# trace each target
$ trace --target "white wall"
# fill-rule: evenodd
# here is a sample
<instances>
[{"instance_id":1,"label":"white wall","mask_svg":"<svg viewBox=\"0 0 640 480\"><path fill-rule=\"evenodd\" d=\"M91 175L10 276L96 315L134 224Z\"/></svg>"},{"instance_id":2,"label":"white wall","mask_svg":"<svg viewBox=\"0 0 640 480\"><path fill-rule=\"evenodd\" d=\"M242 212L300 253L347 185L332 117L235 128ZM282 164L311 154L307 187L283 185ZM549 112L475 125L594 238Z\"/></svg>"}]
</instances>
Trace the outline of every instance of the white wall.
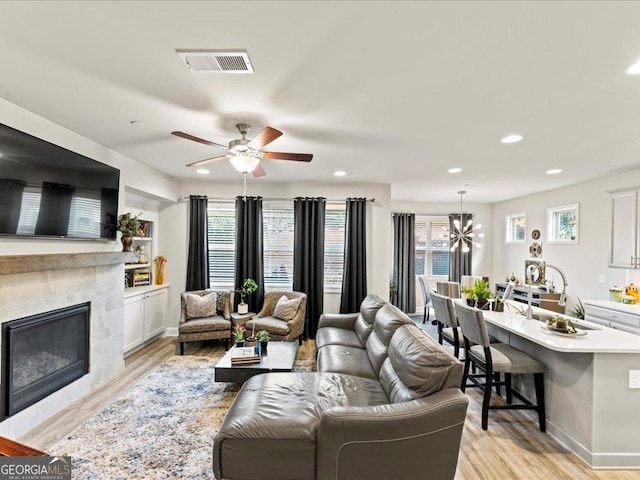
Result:
<instances>
[{"instance_id":1,"label":"white wall","mask_svg":"<svg viewBox=\"0 0 640 480\"><path fill-rule=\"evenodd\" d=\"M368 291L387 298L391 255L390 184L369 184L341 183L337 184L317 183L270 183L249 179L248 184L248 195L259 195L265 198L282 198L291 199L297 196L323 196L329 200L342 200L348 197L365 197L369 199L375 198L375 203L369 205L367 212L367 275ZM188 240L188 202L181 202L162 209L160 213L160 234L162 241L157 254L167 256L166 276L174 293L184 290L186 283L187 248ZM207 182L184 182L180 187L180 195L207 195L211 198L233 199L242 193L242 180L239 174L238 181L221 183ZM339 312L340 292L326 292L324 300L324 312ZM180 307L178 294L172 294L170 298L169 313L169 327L177 326Z\"/></svg>"},{"instance_id":2,"label":"white wall","mask_svg":"<svg viewBox=\"0 0 640 480\"><path fill-rule=\"evenodd\" d=\"M124 187L130 187L158 199L175 201L178 194L178 182L170 177L118 153L29 111L0 98L0 123L7 125L121 170L121 179L119 204L121 213L124 208ZM0 237L0 255L89 252L100 251L116 251L122 249L118 242L66 240L22 239Z\"/></svg>"},{"instance_id":3,"label":"white wall","mask_svg":"<svg viewBox=\"0 0 640 480\"><path fill-rule=\"evenodd\" d=\"M474 224L483 226L478 232L484 233L484 238L477 239L482 248L473 247L472 262L472 275L488 276L491 284L495 283L493 272L493 249L494 243L493 236L493 206L489 204L468 203L464 202L463 212L473 214ZM447 215L460 212L460 204L453 202L420 202L392 201L391 208L391 213L413 213L419 215ZM419 312L423 310L424 304L420 285L416 281L416 307ZM430 286L435 287L433 278ZM390 249L389 255L393 254Z\"/></svg>"},{"instance_id":4,"label":"white wall","mask_svg":"<svg viewBox=\"0 0 640 480\"><path fill-rule=\"evenodd\" d=\"M640 185L640 169L626 173L607 177L562 188L494 204L493 272L496 279L502 280L513 272L522 280L524 276L524 260L532 259L527 248L532 242L531 231L538 228L541 232L542 256L538 258L562 269L567 275L569 303L566 311L570 314L577 297L581 299L607 299L609 286L617 285L622 287L630 281L637 283L640 278L640 274L633 270L608 267L608 256L610 240L610 199L606 191L624 187ZM579 243L571 245L553 244L546 243L546 208L579 203ZM518 212L527 212L526 243L517 245L505 244L505 215ZM546 278L553 277L556 287L561 286L560 276L552 270L548 270ZM599 275L604 275L605 283L599 283Z\"/></svg>"}]
</instances>

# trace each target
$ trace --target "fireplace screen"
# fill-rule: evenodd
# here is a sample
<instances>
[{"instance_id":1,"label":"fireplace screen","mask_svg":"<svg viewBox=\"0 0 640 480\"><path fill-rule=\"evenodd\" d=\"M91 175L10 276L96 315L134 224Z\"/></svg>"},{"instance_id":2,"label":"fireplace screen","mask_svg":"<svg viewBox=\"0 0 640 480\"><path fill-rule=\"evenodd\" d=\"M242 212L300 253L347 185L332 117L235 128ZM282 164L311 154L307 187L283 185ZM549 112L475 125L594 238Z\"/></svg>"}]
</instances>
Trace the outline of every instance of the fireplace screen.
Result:
<instances>
[{"instance_id":1,"label":"fireplace screen","mask_svg":"<svg viewBox=\"0 0 640 480\"><path fill-rule=\"evenodd\" d=\"M2 327L2 383L3 417L11 416L88 373L89 369L89 330L90 304L86 303L4 323Z\"/></svg>"}]
</instances>

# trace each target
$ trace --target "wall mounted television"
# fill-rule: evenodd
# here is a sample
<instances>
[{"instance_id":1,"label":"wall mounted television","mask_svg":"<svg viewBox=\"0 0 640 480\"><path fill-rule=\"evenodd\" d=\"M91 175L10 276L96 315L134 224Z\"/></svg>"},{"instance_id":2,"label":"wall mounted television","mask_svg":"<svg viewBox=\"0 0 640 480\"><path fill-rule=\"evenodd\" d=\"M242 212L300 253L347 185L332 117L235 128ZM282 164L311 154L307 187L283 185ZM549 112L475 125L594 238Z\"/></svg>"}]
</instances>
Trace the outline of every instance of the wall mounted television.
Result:
<instances>
[{"instance_id":1,"label":"wall mounted television","mask_svg":"<svg viewBox=\"0 0 640 480\"><path fill-rule=\"evenodd\" d=\"M115 241L118 201L120 170L10 127L0 124L0 236L10 236Z\"/></svg>"}]
</instances>

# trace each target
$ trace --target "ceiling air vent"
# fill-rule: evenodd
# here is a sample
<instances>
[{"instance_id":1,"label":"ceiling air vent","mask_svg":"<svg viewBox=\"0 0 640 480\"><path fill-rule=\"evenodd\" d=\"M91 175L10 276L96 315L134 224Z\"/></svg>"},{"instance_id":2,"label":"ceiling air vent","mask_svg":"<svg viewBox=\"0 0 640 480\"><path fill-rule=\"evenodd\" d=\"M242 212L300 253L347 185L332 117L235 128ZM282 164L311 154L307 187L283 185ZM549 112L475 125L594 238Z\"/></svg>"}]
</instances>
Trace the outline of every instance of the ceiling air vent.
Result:
<instances>
[{"instance_id":1,"label":"ceiling air vent","mask_svg":"<svg viewBox=\"0 0 640 480\"><path fill-rule=\"evenodd\" d=\"M176 52L179 56L192 72L197 73L253 73L254 71L247 52L243 50L190 50L176 49Z\"/></svg>"}]
</instances>

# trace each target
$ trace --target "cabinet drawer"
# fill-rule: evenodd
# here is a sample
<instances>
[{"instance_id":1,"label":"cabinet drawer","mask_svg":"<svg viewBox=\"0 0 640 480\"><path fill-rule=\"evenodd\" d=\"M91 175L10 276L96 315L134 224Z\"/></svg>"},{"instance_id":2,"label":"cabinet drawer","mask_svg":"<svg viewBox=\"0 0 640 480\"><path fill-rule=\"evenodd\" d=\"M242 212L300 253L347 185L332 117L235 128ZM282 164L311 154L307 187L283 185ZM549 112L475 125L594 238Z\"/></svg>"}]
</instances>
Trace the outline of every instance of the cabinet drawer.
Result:
<instances>
[{"instance_id":1,"label":"cabinet drawer","mask_svg":"<svg viewBox=\"0 0 640 480\"><path fill-rule=\"evenodd\" d=\"M590 305L585 305L585 316L587 320L591 320L593 318L597 323L606 324L610 322L613 324L618 324L624 326L634 327L640 329L640 317L634 315L613 310Z\"/></svg>"}]
</instances>

